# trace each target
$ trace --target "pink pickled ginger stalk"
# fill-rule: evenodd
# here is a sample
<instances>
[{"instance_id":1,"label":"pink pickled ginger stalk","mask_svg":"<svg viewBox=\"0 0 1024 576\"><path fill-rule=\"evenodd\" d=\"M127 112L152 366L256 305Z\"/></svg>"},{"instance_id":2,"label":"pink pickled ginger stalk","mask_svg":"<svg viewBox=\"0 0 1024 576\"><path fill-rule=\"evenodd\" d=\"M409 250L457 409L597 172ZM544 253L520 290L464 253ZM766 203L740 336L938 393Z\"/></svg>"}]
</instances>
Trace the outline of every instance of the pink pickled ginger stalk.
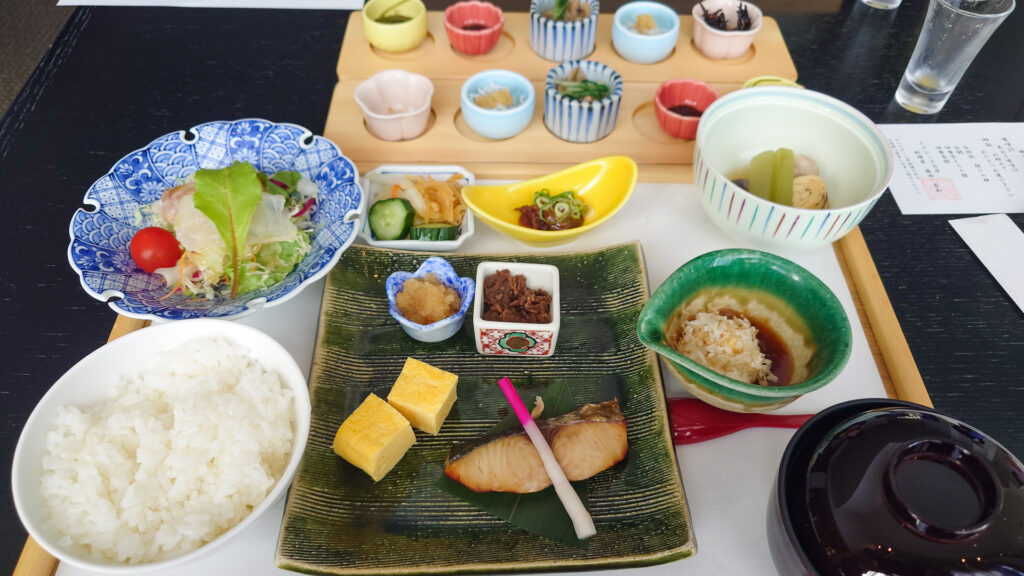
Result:
<instances>
[{"instance_id":1,"label":"pink pickled ginger stalk","mask_svg":"<svg viewBox=\"0 0 1024 576\"><path fill-rule=\"evenodd\" d=\"M574 527L577 537L582 540L596 534L596 528L591 517L558 463L550 447L517 393L511 381L507 378L502 378L499 382L499 386L505 395L528 436L539 453L546 472L552 482L558 496L570 517Z\"/></svg>"}]
</instances>

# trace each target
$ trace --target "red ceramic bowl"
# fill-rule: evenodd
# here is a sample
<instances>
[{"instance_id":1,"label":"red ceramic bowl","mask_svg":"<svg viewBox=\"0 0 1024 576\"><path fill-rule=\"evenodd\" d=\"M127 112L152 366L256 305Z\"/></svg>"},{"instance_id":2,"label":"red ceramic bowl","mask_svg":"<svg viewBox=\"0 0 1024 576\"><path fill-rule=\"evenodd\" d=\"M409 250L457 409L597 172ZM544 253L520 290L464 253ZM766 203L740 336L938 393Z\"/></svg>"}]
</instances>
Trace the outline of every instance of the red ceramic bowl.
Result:
<instances>
[{"instance_id":1,"label":"red ceramic bowl","mask_svg":"<svg viewBox=\"0 0 1024 576\"><path fill-rule=\"evenodd\" d=\"M657 120L664 131L675 138L686 139L695 139L700 116L685 116L672 112L671 108L677 106L688 106L696 109L702 114L719 95L714 89L702 82L685 79L668 81L660 85L656 92L654 100Z\"/></svg>"},{"instance_id":2,"label":"red ceramic bowl","mask_svg":"<svg viewBox=\"0 0 1024 576\"><path fill-rule=\"evenodd\" d=\"M501 35L504 19L502 10L489 2L484 2L473 0L460 2L450 6L445 10L444 25L450 42L457 51L469 55L477 55L486 53L493 49Z\"/></svg>"}]
</instances>

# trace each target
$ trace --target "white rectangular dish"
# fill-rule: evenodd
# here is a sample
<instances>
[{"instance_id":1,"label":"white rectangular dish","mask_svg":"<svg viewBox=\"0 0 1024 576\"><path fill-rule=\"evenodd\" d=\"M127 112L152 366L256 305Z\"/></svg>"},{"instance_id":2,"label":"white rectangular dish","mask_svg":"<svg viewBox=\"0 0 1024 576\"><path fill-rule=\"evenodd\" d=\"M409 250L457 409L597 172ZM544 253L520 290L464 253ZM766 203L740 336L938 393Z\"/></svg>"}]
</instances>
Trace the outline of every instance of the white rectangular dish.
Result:
<instances>
[{"instance_id":1,"label":"white rectangular dish","mask_svg":"<svg viewBox=\"0 0 1024 576\"><path fill-rule=\"evenodd\" d=\"M458 250L474 233L474 216L468 209L459 230L459 235L455 240L441 241L431 241L406 239L383 241L376 238L370 229L369 218L370 208L380 195L384 194L407 176L421 176L443 181L459 173L464 177L458 181L463 186L475 184L475 176L463 167L455 165L397 165L381 165L361 178L360 183L367 198L362 227L358 234L367 244L373 247L416 251L447 252Z\"/></svg>"}]
</instances>

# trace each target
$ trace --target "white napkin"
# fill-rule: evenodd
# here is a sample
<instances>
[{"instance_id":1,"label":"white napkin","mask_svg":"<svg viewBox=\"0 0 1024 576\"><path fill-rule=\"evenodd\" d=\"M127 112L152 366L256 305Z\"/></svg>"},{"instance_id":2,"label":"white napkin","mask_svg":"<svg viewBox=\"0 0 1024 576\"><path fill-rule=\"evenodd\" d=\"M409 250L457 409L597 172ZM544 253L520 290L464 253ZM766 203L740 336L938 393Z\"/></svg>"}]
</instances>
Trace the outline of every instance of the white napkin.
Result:
<instances>
[{"instance_id":1,"label":"white napkin","mask_svg":"<svg viewBox=\"0 0 1024 576\"><path fill-rule=\"evenodd\" d=\"M950 220L951 225L994 277L1020 309L1024 311L1024 255L1024 233L1006 214L992 214L978 217Z\"/></svg>"}]
</instances>

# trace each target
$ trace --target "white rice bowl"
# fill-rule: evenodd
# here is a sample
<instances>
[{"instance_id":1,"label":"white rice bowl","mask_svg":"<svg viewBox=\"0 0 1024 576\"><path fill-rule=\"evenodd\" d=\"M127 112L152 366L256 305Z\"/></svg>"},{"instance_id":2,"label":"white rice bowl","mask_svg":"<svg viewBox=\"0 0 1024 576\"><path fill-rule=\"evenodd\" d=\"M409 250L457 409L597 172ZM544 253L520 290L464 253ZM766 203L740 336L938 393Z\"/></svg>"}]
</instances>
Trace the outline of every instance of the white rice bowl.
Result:
<instances>
[{"instance_id":1,"label":"white rice bowl","mask_svg":"<svg viewBox=\"0 0 1024 576\"><path fill-rule=\"evenodd\" d=\"M57 558L93 570L128 572L182 564L215 547L250 524L284 494L296 470L309 431L310 409L305 378L288 351L270 337L251 327L226 321L201 319L164 324L139 330L104 346L75 365L45 395L28 420L15 452L13 484L16 507L23 523L36 541Z\"/></svg>"}]
</instances>

